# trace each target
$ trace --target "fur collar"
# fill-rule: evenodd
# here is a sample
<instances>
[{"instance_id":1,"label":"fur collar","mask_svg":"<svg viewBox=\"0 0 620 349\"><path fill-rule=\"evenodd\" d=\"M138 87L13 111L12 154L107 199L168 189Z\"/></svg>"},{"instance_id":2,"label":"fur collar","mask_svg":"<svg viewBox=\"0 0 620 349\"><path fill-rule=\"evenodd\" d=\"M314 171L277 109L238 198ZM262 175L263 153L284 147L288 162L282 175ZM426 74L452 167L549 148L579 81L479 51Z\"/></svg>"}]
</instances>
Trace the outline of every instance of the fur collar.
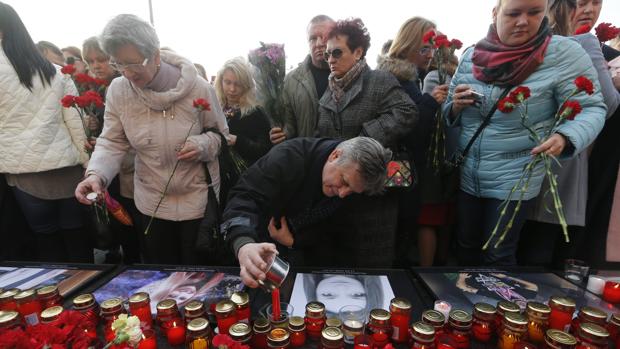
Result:
<instances>
[{"instance_id":1,"label":"fur collar","mask_svg":"<svg viewBox=\"0 0 620 349\"><path fill-rule=\"evenodd\" d=\"M377 69L390 72L400 81L408 81L417 79L417 67L413 64L407 60L389 57L385 55L379 55L377 59Z\"/></svg>"}]
</instances>

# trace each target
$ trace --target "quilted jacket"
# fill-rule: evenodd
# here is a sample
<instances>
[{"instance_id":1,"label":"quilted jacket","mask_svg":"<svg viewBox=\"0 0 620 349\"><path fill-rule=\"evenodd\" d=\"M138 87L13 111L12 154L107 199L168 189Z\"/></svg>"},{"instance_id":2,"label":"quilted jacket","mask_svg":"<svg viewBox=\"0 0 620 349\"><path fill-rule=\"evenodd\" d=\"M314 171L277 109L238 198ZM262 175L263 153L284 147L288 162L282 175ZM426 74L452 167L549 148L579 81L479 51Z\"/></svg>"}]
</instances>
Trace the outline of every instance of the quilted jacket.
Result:
<instances>
[{"instance_id":1,"label":"quilted jacket","mask_svg":"<svg viewBox=\"0 0 620 349\"><path fill-rule=\"evenodd\" d=\"M0 45L0 173L8 173L15 174L40 172L87 163L88 157L83 149L86 138L80 117L76 110L61 107L60 99L67 94L78 94L75 85L69 77L61 73L58 66L56 75L51 79L51 85L43 84L38 75L33 77L33 87L31 91L21 84L17 74Z\"/></svg>"},{"instance_id":2,"label":"quilted jacket","mask_svg":"<svg viewBox=\"0 0 620 349\"><path fill-rule=\"evenodd\" d=\"M572 121L564 122L556 131L566 137L572 145L572 152L566 150L562 157L575 156L592 143L602 128L605 120L606 111L596 71L589 56L577 42L565 37L553 36L545 53L544 62L521 85L529 87L532 95L528 100L528 109L529 121L540 137L554 123L554 116L560 105L575 88L574 81L577 76L584 75L595 83L595 92L592 96L581 93L571 98L581 104L583 111ZM476 197L491 198L503 200L507 198L512 188L523 172L524 167L531 159L530 151L537 145L522 125L518 108L509 113L495 112L488 125L476 140L467 155L461 170L461 190ZM473 48L469 48L463 55L456 73L451 82L448 98L444 106L444 115L449 116L454 88L460 84L467 84L484 96L480 107L467 107L453 120L447 120L454 125L460 125L462 130L459 140L459 148L463 150L492 106L496 103L504 88L499 86L484 83L474 78L472 71L472 58ZM528 200L538 196L544 175L542 163L535 170L523 199ZM516 200L519 196L518 193L512 197Z\"/></svg>"}]
</instances>

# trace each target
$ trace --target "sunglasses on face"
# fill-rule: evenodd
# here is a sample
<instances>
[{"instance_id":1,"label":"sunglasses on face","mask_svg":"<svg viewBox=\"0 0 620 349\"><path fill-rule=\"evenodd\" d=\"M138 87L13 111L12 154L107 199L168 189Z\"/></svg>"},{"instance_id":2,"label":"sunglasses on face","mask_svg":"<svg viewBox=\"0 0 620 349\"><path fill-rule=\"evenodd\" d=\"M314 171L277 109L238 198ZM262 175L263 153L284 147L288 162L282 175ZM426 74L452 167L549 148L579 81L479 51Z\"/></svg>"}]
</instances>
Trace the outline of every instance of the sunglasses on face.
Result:
<instances>
[{"instance_id":1,"label":"sunglasses on face","mask_svg":"<svg viewBox=\"0 0 620 349\"><path fill-rule=\"evenodd\" d=\"M339 48L337 48L331 51L325 51L324 53L324 57L325 61L328 61L330 57L331 56L337 59L341 58L343 54L343 50Z\"/></svg>"}]
</instances>

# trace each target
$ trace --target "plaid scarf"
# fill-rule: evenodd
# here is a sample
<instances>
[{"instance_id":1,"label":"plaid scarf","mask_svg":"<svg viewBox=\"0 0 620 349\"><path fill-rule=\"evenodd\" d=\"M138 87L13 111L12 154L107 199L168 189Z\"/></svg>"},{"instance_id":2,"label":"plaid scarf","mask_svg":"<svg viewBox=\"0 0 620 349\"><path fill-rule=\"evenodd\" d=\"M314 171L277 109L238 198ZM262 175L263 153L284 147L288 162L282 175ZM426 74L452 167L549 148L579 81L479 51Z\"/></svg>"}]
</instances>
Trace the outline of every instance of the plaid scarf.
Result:
<instances>
[{"instance_id":1,"label":"plaid scarf","mask_svg":"<svg viewBox=\"0 0 620 349\"><path fill-rule=\"evenodd\" d=\"M551 39L552 34L548 24L548 20L546 17L542 23L537 34L527 42L519 46L508 46L502 43L498 37L497 30L494 24L490 26L487 36L476 44L472 58L474 66L473 73L475 78L486 83L491 83L499 85L519 85L532 74L543 61L547 47Z\"/></svg>"},{"instance_id":2,"label":"plaid scarf","mask_svg":"<svg viewBox=\"0 0 620 349\"><path fill-rule=\"evenodd\" d=\"M338 103L352 83L357 79L366 66L366 62L364 58L362 58L355 64L351 68L348 72L346 72L342 78L337 78L333 72L329 75L329 87L331 91L333 99Z\"/></svg>"}]
</instances>

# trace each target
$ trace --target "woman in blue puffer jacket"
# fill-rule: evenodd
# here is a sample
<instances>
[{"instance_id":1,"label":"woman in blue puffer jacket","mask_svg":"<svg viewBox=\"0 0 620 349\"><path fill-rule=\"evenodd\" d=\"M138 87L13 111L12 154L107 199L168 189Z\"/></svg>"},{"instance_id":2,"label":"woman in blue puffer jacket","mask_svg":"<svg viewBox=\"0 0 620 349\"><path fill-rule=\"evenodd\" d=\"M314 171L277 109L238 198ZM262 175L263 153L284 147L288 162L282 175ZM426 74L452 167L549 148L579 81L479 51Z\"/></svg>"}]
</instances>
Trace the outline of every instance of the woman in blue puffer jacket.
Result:
<instances>
[{"instance_id":1,"label":"woman in blue puffer jacket","mask_svg":"<svg viewBox=\"0 0 620 349\"><path fill-rule=\"evenodd\" d=\"M515 254L520 231L533 200L539 193L544 174L541 163L535 170L519 211L504 241L497 248L493 247L500 234L491 241L488 249L483 251L482 247L489 237L499 218L501 204L507 197L533 155L544 152L549 155L568 157L579 153L593 141L603 126L606 110L600 90L596 72L589 57L579 44L567 38L552 35L546 17L547 0L499 0L493 11L493 22L486 37L465 52L450 86L449 95L444 107L449 124L462 127L458 148L463 150L505 89L522 85L530 88L531 96L528 100L529 121L541 137L554 122L554 116L560 105L576 86L572 82L579 76L585 76L594 82L596 92L592 95L580 94L574 97L584 109L573 121L563 123L552 136L539 145L529 137L527 130L522 127L518 110L508 113L496 111L465 157L461 172L461 182L458 203L458 256L460 265L516 265ZM502 221L499 229L501 233L517 202L511 200L506 217ZM475 100L472 91L482 94L478 104Z\"/></svg>"}]
</instances>

